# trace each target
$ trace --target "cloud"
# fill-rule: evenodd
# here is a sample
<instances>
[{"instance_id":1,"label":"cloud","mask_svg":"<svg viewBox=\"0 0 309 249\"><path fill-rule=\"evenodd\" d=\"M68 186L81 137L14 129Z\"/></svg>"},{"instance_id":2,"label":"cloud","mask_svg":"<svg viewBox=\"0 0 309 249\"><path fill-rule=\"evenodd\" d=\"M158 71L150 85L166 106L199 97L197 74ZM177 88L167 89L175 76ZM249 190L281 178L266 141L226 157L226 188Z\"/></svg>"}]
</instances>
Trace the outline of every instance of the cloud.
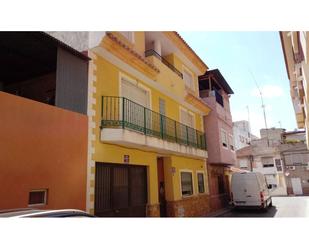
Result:
<instances>
[{"instance_id":1,"label":"cloud","mask_svg":"<svg viewBox=\"0 0 309 249\"><path fill-rule=\"evenodd\" d=\"M266 85L262 85L264 86L260 87L262 94L263 97L266 98L273 98L280 97L284 96L284 93L283 88L277 85L272 84L268 84ZM258 97L260 97L260 93L257 87L255 87L251 92L251 96Z\"/></svg>"}]
</instances>

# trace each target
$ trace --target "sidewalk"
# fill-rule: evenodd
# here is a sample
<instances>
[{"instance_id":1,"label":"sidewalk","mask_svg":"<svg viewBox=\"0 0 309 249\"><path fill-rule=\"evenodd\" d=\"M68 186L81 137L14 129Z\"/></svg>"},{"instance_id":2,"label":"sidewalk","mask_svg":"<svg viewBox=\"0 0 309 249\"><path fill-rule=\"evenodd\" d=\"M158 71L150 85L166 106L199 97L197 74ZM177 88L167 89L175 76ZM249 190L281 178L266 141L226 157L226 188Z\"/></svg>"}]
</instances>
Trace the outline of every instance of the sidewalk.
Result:
<instances>
[{"instance_id":1,"label":"sidewalk","mask_svg":"<svg viewBox=\"0 0 309 249\"><path fill-rule=\"evenodd\" d=\"M212 212L204 217L209 218L211 218L220 216L231 211L232 210L232 206L229 206L223 209L217 210L219 211Z\"/></svg>"}]
</instances>

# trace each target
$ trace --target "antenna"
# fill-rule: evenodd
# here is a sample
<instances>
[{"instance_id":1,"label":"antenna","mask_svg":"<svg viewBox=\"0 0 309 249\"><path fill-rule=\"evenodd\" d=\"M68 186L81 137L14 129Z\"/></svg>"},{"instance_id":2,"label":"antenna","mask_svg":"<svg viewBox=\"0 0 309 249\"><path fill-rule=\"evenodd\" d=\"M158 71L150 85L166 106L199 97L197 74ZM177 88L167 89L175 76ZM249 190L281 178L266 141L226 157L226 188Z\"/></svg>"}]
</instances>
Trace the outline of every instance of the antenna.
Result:
<instances>
[{"instance_id":1,"label":"antenna","mask_svg":"<svg viewBox=\"0 0 309 249\"><path fill-rule=\"evenodd\" d=\"M253 74L249 68L249 71L252 77L259 92L261 99L262 106L261 106L263 110L264 120L266 131L267 139L267 143L269 147L268 131L266 117L265 107L263 99L262 93L256 80Z\"/></svg>"},{"instance_id":2,"label":"antenna","mask_svg":"<svg viewBox=\"0 0 309 249\"><path fill-rule=\"evenodd\" d=\"M280 129L281 127L282 129L282 126L281 121L278 121Z\"/></svg>"},{"instance_id":3,"label":"antenna","mask_svg":"<svg viewBox=\"0 0 309 249\"><path fill-rule=\"evenodd\" d=\"M247 104L246 109L247 107L248 117L248 122L249 128L248 126L249 130L249 141L251 144L251 133L250 118L249 107Z\"/></svg>"}]
</instances>

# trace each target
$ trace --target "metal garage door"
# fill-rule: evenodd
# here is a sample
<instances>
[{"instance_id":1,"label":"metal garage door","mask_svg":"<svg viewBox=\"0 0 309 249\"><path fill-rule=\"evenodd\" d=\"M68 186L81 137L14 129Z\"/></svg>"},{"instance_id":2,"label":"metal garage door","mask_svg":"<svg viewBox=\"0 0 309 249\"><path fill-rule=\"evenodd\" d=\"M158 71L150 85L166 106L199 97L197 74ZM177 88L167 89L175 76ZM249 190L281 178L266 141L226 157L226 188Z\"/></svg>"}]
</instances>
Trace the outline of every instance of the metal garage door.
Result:
<instances>
[{"instance_id":1,"label":"metal garage door","mask_svg":"<svg viewBox=\"0 0 309 249\"><path fill-rule=\"evenodd\" d=\"M145 166L139 166L112 164L100 163L96 162L95 187L95 215L100 217L146 217L147 192L147 171Z\"/></svg>"}]
</instances>

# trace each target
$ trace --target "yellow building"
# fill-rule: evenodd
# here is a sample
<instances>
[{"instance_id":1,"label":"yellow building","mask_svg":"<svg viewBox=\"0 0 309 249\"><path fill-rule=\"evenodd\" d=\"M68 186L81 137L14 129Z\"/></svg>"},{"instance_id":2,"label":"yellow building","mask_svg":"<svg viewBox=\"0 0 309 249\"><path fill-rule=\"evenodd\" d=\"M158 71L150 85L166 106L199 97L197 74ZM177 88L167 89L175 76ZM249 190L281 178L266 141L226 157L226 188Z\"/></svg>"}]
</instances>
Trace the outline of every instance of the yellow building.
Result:
<instances>
[{"instance_id":1,"label":"yellow building","mask_svg":"<svg viewBox=\"0 0 309 249\"><path fill-rule=\"evenodd\" d=\"M90 49L89 55L92 59L89 75L90 86L89 91L89 104L88 113L90 117L89 144L87 199L87 210L98 216L200 216L208 213L208 187L206 165L207 154L205 137L203 130L203 115L207 115L210 110L208 106L199 98L198 77L206 72L207 68L205 64L176 32L106 32L95 38L97 44Z\"/></svg>"},{"instance_id":2,"label":"yellow building","mask_svg":"<svg viewBox=\"0 0 309 249\"><path fill-rule=\"evenodd\" d=\"M309 135L308 131L309 121L308 115L309 91L309 85L308 87L309 77L309 32L297 31L286 31L280 33L281 42L284 56L287 73L290 83L290 93L292 100L296 117L297 124L298 128L302 128L306 129L306 134L307 146L309 146Z\"/></svg>"}]
</instances>

